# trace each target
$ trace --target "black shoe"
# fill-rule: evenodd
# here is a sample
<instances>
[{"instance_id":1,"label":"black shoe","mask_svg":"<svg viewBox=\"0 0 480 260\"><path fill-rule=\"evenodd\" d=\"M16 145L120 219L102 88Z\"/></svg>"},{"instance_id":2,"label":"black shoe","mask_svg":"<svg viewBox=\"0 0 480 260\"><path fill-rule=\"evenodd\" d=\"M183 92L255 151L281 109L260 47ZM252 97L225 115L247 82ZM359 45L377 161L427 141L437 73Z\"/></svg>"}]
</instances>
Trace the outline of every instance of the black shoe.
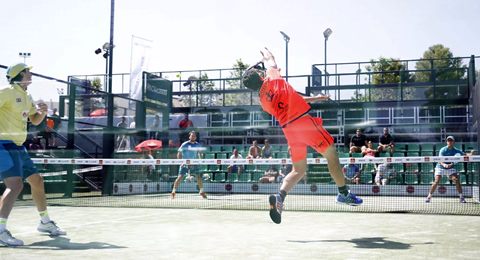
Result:
<instances>
[{"instance_id":1,"label":"black shoe","mask_svg":"<svg viewBox=\"0 0 480 260\"><path fill-rule=\"evenodd\" d=\"M278 195L271 195L269 196L270 212L270 216L273 222L277 224L280 224L281 222L281 215L283 208L283 202L281 202L281 199L280 195L276 194Z\"/></svg>"}]
</instances>

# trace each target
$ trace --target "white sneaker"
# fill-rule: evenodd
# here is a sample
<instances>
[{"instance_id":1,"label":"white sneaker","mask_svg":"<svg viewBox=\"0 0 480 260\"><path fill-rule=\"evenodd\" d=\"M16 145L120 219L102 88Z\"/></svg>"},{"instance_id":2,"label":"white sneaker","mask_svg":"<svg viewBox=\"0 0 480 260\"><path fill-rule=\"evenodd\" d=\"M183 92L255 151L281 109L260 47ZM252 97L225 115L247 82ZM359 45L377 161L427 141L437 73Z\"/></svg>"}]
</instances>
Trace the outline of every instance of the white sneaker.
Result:
<instances>
[{"instance_id":1,"label":"white sneaker","mask_svg":"<svg viewBox=\"0 0 480 260\"><path fill-rule=\"evenodd\" d=\"M0 244L2 244L8 246L23 246L24 244L22 240L17 239L11 235L11 234L8 230L4 230L4 231L0 233Z\"/></svg>"},{"instance_id":2,"label":"white sneaker","mask_svg":"<svg viewBox=\"0 0 480 260\"><path fill-rule=\"evenodd\" d=\"M66 232L62 230L58 227L54 221L49 221L51 222L43 223L41 221L37 229L40 232L48 233L53 236L57 236L66 235Z\"/></svg>"}]
</instances>

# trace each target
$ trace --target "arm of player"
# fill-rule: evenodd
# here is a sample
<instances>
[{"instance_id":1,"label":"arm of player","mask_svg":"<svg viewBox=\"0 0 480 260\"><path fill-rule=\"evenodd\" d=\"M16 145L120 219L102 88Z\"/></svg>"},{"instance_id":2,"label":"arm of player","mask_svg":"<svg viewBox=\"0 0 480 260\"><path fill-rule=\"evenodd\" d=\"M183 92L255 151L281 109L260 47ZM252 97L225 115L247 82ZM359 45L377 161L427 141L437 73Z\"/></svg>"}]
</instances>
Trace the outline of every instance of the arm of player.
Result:
<instances>
[{"instance_id":1,"label":"arm of player","mask_svg":"<svg viewBox=\"0 0 480 260\"><path fill-rule=\"evenodd\" d=\"M29 118L32 124L34 125L38 125L43 121L47 114L48 108L48 106L44 103L39 103L37 104L38 110L37 108L37 113L34 114L29 116Z\"/></svg>"},{"instance_id":2,"label":"arm of player","mask_svg":"<svg viewBox=\"0 0 480 260\"><path fill-rule=\"evenodd\" d=\"M311 97L303 97L306 102L311 103L319 101L323 101L330 100L330 96L328 95L317 95L319 96Z\"/></svg>"}]
</instances>

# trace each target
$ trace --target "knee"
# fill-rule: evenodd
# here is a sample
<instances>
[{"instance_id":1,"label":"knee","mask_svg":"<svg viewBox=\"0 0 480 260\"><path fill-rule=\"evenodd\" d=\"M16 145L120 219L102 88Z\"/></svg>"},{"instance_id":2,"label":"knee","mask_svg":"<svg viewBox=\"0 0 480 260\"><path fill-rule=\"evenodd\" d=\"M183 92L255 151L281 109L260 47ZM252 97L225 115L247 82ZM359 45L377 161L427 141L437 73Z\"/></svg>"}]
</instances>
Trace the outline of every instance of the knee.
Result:
<instances>
[{"instance_id":1,"label":"knee","mask_svg":"<svg viewBox=\"0 0 480 260\"><path fill-rule=\"evenodd\" d=\"M453 177L450 179L454 185L455 184L458 182L458 177L454 176L456 177Z\"/></svg>"},{"instance_id":2,"label":"knee","mask_svg":"<svg viewBox=\"0 0 480 260\"><path fill-rule=\"evenodd\" d=\"M34 187L39 187L37 186L43 185L43 178L42 176L38 174L34 174L34 175L29 176L27 180L30 185Z\"/></svg>"}]
</instances>

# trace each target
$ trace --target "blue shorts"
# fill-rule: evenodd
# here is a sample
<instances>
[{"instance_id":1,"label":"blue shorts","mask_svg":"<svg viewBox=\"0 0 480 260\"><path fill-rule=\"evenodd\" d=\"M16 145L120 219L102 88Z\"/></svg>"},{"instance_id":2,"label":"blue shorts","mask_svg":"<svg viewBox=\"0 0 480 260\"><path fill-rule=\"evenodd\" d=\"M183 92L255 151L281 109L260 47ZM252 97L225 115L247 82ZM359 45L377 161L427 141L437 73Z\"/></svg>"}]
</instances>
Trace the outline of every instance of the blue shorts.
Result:
<instances>
[{"instance_id":1,"label":"blue shorts","mask_svg":"<svg viewBox=\"0 0 480 260\"><path fill-rule=\"evenodd\" d=\"M196 175L200 173L199 171L200 169L198 165L181 165L179 169L179 171L178 175L182 176L187 174L188 172L191 175Z\"/></svg>"},{"instance_id":2,"label":"blue shorts","mask_svg":"<svg viewBox=\"0 0 480 260\"><path fill-rule=\"evenodd\" d=\"M21 177L25 179L34 174L38 173L37 169L33 163L24 146L18 146L14 143L10 141L0 140L0 180L10 177Z\"/></svg>"}]
</instances>

